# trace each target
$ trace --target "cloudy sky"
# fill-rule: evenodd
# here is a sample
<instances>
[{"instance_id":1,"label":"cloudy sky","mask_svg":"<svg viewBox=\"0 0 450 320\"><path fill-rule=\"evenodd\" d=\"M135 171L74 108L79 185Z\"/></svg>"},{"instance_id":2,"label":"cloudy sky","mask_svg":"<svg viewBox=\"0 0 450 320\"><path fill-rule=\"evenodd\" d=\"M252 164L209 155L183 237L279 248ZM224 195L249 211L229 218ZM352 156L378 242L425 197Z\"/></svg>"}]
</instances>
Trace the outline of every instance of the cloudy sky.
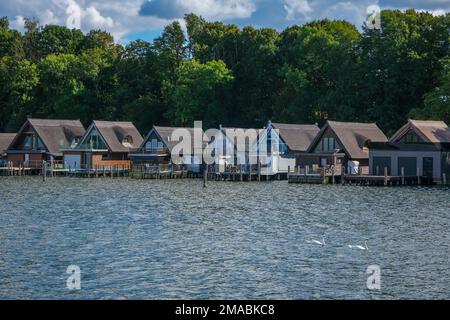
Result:
<instances>
[{"instance_id":1,"label":"cloudy sky","mask_svg":"<svg viewBox=\"0 0 450 320\"><path fill-rule=\"evenodd\" d=\"M280 30L289 25L298 24L320 18L345 19L360 27L365 19L367 7L371 5L377 5L382 8L396 8L401 9L412 8L429 11L435 14L443 14L450 11L450 0L5 0L0 0L0 16L8 16L11 22L12 27L22 31L24 17L35 17L43 24L55 24L79 27L86 32L92 29L103 29L112 33L118 41L124 43L139 38L150 40L159 35L163 27L170 22L181 18L185 13L192 12L199 14L210 20L218 20L243 26L250 25L257 27L272 27Z\"/></svg>"}]
</instances>

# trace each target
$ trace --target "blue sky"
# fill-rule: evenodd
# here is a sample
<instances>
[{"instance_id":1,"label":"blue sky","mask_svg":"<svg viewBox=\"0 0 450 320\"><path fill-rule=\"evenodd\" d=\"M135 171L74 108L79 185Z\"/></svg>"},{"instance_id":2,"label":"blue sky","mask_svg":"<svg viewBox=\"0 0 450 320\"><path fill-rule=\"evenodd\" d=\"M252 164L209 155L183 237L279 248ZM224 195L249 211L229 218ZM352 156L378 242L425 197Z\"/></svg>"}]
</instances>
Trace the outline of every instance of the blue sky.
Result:
<instances>
[{"instance_id":1,"label":"blue sky","mask_svg":"<svg viewBox=\"0 0 450 320\"><path fill-rule=\"evenodd\" d=\"M444 14L450 11L450 0L23 0L5 1L1 0L0 5L0 16L8 16L13 27L19 30L23 30L23 18L28 17L37 17L42 24L51 24L79 26L82 30L86 32L92 29L103 29L112 33L118 41L124 43L137 39L152 40L160 34L163 27L172 21L181 19L185 13L193 12L211 20L237 24L238 26L252 25L256 27L269 27L281 30L287 26L294 24L301 24L316 19L326 18L335 19L345 19L360 27L365 19L367 7L371 5L377 5L383 9L388 8L404 9L411 8L430 11L434 14Z\"/></svg>"}]
</instances>

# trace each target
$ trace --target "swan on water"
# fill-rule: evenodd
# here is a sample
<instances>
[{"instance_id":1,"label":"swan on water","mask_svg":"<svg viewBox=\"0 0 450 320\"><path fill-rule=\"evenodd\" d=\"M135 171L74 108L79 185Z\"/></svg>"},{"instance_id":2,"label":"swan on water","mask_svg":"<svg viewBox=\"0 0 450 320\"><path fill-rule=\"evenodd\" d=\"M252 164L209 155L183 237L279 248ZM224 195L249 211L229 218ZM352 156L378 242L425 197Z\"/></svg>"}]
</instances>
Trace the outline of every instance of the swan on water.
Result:
<instances>
[{"instance_id":1,"label":"swan on water","mask_svg":"<svg viewBox=\"0 0 450 320\"><path fill-rule=\"evenodd\" d=\"M365 246L357 245L349 245L348 247L351 249L368 250L367 242L365 240L364 245Z\"/></svg>"},{"instance_id":2,"label":"swan on water","mask_svg":"<svg viewBox=\"0 0 450 320\"><path fill-rule=\"evenodd\" d=\"M325 246L325 240L326 239L322 238L322 241L315 240L309 241L306 242L308 243L312 243L317 244L323 246Z\"/></svg>"}]
</instances>

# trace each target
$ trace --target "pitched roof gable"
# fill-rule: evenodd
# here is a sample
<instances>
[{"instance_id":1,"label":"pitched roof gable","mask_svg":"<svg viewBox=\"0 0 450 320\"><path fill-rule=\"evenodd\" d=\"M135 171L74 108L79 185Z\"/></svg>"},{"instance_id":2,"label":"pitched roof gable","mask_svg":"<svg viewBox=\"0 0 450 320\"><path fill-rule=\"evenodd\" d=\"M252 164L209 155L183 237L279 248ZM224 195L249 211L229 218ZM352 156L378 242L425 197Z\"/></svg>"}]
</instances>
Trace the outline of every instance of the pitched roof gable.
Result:
<instances>
[{"instance_id":1,"label":"pitched roof gable","mask_svg":"<svg viewBox=\"0 0 450 320\"><path fill-rule=\"evenodd\" d=\"M422 138L425 142L432 143L450 143L450 129L445 122L441 121L413 120L409 119L407 123L394 134L389 140L391 143L399 141L405 134L412 130Z\"/></svg>"},{"instance_id":2,"label":"pitched roof gable","mask_svg":"<svg viewBox=\"0 0 450 320\"><path fill-rule=\"evenodd\" d=\"M328 121L316 137L308 150L309 152L313 152L316 146L323 136L327 129L329 129L335 134L338 139L340 144L348 155L353 159L365 159L369 157L368 151L363 148L369 141L374 142L388 142L387 138L378 126L374 123L366 123L344 122Z\"/></svg>"},{"instance_id":3,"label":"pitched roof gable","mask_svg":"<svg viewBox=\"0 0 450 320\"><path fill-rule=\"evenodd\" d=\"M69 120L47 119L39 119L29 118L24 124L9 146L11 148L28 125L29 124L37 134L47 149L48 152L54 155L60 155L62 154L61 150L70 146L74 138L78 138L84 135L85 129L79 120Z\"/></svg>"},{"instance_id":4,"label":"pitched roof gable","mask_svg":"<svg viewBox=\"0 0 450 320\"><path fill-rule=\"evenodd\" d=\"M102 121L94 120L91 127L95 127L98 131L111 152L127 153L131 151L135 150L142 144L143 140L141 135L132 122L110 121ZM123 144L123 139L126 137L131 137L130 147ZM91 130L89 130L83 140L89 135Z\"/></svg>"},{"instance_id":5,"label":"pitched roof gable","mask_svg":"<svg viewBox=\"0 0 450 320\"><path fill-rule=\"evenodd\" d=\"M317 135L321 131L317 125L299 124L291 124L275 123L271 123L273 128L277 129L281 138L287 145L291 151L297 151L302 152L307 150Z\"/></svg>"}]
</instances>

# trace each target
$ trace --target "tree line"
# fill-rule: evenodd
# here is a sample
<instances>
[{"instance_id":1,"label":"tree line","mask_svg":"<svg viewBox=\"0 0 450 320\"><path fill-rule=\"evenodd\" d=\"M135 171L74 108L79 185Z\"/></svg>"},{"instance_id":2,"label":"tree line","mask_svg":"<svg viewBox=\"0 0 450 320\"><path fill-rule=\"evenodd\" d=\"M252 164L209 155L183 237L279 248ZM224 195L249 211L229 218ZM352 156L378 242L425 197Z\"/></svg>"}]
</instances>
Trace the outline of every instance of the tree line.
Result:
<instances>
[{"instance_id":1,"label":"tree line","mask_svg":"<svg viewBox=\"0 0 450 320\"><path fill-rule=\"evenodd\" d=\"M190 126L194 120L203 120L205 127L229 126L246 127L262 127L267 120L291 123L323 123L327 120L375 122L388 134L394 132L410 117L418 119L439 119L450 123L450 14L440 16L414 11L385 10L381 14L382 29L364 29L360 32L354 25L344 21L318 20L300 26L294 25L280 32L269 28L238 27L220 22L210 22L197 15L189 14L185 16L186 30L177 21L166 26L160 37L151 42L136 40L124 46L116 43L109 33L97 29L84 34L79 30L53 25L41 26L35 19L26 19L24 33L11 29L7 17L0 19L0 133L17 131L27 116L47 118L80 119L87 126L93 119L133 121L141 132L147 132L154 124L165 125Z\"/></svg>"}]
</instances>

